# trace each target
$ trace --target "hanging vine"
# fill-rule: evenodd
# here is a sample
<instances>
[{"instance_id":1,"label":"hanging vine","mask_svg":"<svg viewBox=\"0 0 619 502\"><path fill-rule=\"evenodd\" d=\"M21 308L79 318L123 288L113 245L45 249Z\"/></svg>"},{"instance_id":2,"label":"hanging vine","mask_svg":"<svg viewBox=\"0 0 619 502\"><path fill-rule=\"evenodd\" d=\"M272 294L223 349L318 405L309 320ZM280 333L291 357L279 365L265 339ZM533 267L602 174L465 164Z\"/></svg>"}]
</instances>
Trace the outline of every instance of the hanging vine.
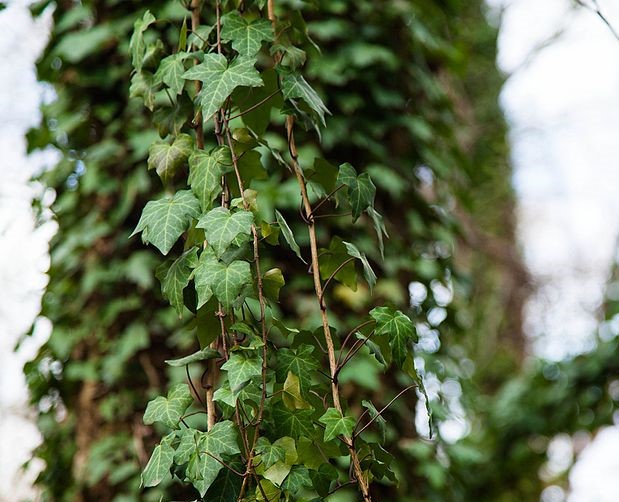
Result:
<instances>
[{"instance_id":1,"label":"hanging vine","mask_svg":"<svg viewBox=\"0 0 619 502\"><path fill-rule=\"evenodd\" d=\"M414 325L407 315L386 305L374 308L341 338L331 324L329 312L330 285L336 280L356 289L356 266L360 269L370 291L377 279L367 257L354 244L334 235L328 243L320 232L320 218L342 218L370 223L375 228L377 245L382 250L385 233L381 215L373 208L376 189L369 175L344 162L338 169L320 157L305 166L294 141L297 123L319 134L329 110L302 74L307 54L298 46L310 40L300 13L275 7L274 2L240 2L238 10L227 3L191 0L172 52L161 59L164 43L148 44L149 28L159 22L148 10L136 23L130 46L134 71L130 92L155 113L161 138L149 148L148 167L158 172L167 194L146 204L134 233L169 257L157 270L163 293L180 316L192 315L199 351L166 363L186 368L187 381L171 387L166 397L160 396L150 402L143 417L146 425L159 423L167 432L153 451L141 477L145 487L154 486L171 475L193 486L205 500L294 500L322 498L344 486L355 486L365 502L370 502L372 481L394 478L389 459L380 445L380 435L366 433L370 428L384 428L383 409L379 410L369 401L344 400L338 380L341 369L364 347L385 367L396 365L411 379L397 396L422 385L413 364ZM289 276L274 263L274 250L284 242L309 268L320 326L288 326L279 319L279 293L286 294L286 281L306 279ZM299 218L307 225L307 236L295 235L279 210L261 205L260 177L278 170L283 178L297 179ZM274 141L270 130L286 133L287 146ZM301 255L299 239L309 240L310 257ZM190 120L177 110L193 108ZM366 233L365 225L355 225L356 232ZM199 381L194 378L196 367L203 373ZM328 214L317 213L324 207L332 207Z\"/></svg>"}]
</instances>

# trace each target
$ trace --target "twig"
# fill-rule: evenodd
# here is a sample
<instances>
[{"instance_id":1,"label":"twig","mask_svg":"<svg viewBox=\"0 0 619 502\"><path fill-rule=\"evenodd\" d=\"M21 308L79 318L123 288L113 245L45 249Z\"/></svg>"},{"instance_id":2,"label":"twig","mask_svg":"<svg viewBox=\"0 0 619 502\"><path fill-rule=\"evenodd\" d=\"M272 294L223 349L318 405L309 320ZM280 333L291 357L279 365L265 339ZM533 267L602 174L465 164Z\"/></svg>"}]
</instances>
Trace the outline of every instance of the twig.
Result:
<instances>
[{"instance_id":1,"label":"twig","mask_svg":"<svg viewBox=\"0 0 619 502\"><path fill-rule=\"evenodd\" d=\"M414 384L407 387L401 391L386 405L358 432L354 432L352 436L357 437L374 422L377 418L381 416L383 412L401 396L405 393L412 388L416 387L418 386Z\"/></svg>"}]
</instances>

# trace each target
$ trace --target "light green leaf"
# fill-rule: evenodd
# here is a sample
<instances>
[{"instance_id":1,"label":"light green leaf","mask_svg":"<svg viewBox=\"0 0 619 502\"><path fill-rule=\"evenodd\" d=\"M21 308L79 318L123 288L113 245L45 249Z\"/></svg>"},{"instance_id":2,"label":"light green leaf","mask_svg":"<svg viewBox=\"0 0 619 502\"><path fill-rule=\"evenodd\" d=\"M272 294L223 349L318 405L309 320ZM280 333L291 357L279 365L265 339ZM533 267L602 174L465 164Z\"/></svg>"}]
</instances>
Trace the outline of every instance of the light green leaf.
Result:
<instances>
[{"instance_id":1,"label":"light green leaf","mask_svg":"<svg viewBox=\"0 0 619 502\"><path fill-rule=\"evenodd\" d=\"M355 420L351 417L347 416L343 416L341 412L334 408L330 408L319 418L319 422L325 425L324 440L326 442L330 441L340 435L347 437L351 437L355 426Z\"/></svg>"},{"instance_id":2,"label":"light green leaf","mask_svg":"<svg viewBox=\"0 0 619 502\"><path fill-rule=\"evenodd\" d=\"M167 271L162 281L162 291L164 295L170 302L180 316L182 315L184 306L183 293L184 288L188 285L193 269L197 266L198 262L197 248L194 247L187 251L176 260L172 264Z\"/></svg>"},{"instance_id":3,"label":"light green leaf","mask_svg":"<svg viewBox=\"0 0 619 502\"><path fill-rule=\"evenodd\" d=\"M142 242L151 243L160 250L162 254L166 255L184 231L188 229L192 218L198 218L200 214L200 203L189 190L178 191L173 197L165 197L156 201L149 201L146 205L137 226L131 236L142 231Z\"/></svg>"},{"instance_id":4,"label":"light green leaf","mask_svg":"<svg viewBox=\"0 0 619 502\"><path fill-rule=\"evenodd\" d=\"M138 72L142 69L142 64L145 53L144 33L151 24L155 23L156 19L148 9L141 19L136 20L134 24L134 30L130 40L129 48L132 56L132 65Z\"/></svg>"},{"instance_id":5,"label":"light green leaf","mask_svg":"<svg viewBox=\"0 0 619 502\"><path fill-rule=\"evenodd\" d=\"M326 125L324 117L325 113L330 113L324 104L322 100L314 90L301 75L294 73L286 73L282 76L281 83L281 87L283 95L285 99L292 99L296 98L301 99L313 110L320 119L323 126Z\"/></svg>"},{"instance_id":6,"label":"light green leaf","mask_svg":"<svg viewBox=\"0 0 619 502\"><path fill-rule=\"evenodd\" d=\"M237 432L234 423L230 421L223 421L215 424L211 430L207 432L202 432L198 434L198 454L191 458L187 471L189 478L202 497L217 477L223 466L220 462L225 455L234 455L240 453L237 442Z\"/></svg>"},{"instance_id":7,"label":"light green leaf","mask_svg":"<svg viewBox=\"0 0 619 502\"><path fill-rule=\"evenodd\" d=\"M265 19L257 19L250 22L239 14L238 11L232 11L221 18L223 26L221 32L222 40L226 42L232 41L232 47L242 56L255 56L260 50L263 41L272 41L274 37L271 22Z\"/></svg>"},{"instance_id":8,"label":"light green leaf","mask_svg":"<svg viewBox=\"0 0 619 502\"><path fill-rule=\"evenodd\" d=\"M336 184L340 185L344 185L348 187L348 199L352 208L353 221L357 220L364 210L373 206L375 197L376 189L368 173L363 173L358 176L356 170L348 163L340 165Z\"/></svg>"},{"instance_id":9,"label":"light green leaf","mask_svg":"<svg viewBox=\"0 0 619 502\"><path fill-rule=\"evenodd\" d=\"M414 330L414 326L410 318L398 310L394 310L388 307L377 307L370 311L370 315L376 322L376 335L385 334L389 335L389 341L395 361L402 368L406 358L412 350L412 343L416 341L416 335Z\"/></svg>"},{"instance_id":10,"label":"light green leaf","mask_svg":"<svg viewBox=\"0 0 619 502\"><path fill-rule=\"evenodd\" d=\"M229 209L222 207L217 207L208 212L207 214L201 217L196 226L205 230L205 238L214 251L217 257L220 258L238 236L243 234L250 235L253 222L253 215L250 211L240 210L233 213Z\"/></svg>"},{"instance_id":11,"label":"light green leaf","mask_svg":"<svg viewBox=\"0 0 619 502\"><path fill-rule=\"evenodd\" d=\"M187 54L178 52L162 59L155 74L155 79L157 83L162 82L167 85L174 94L179 95L182 93L185 81L182 76L185 71L183 61L187 58Z\"/></svg>"},{"instance_id":12,"label":"light green leaf","mask_svg":"<svg viewBox=\"0 0 619 502\"><path fill-rule=\"evenodd\" d=\"M173 429L178 429L180 419L186 411L193 401L187 384L177 384L169 390L167 397L159 396L148 403L144 416L144 423L148 425L159 422Z\"/></svg>"},{"instance_id":13,"label":"light green leaf","mask_svg":"<svg viewBox=\"0 0 619 502\"><path fill-rule=\"evenodd\" d=\"M193 150L193 139L188 134L181 134L174 139L172 145L165 141L156 141L149 147L148 169L155 169L164 184L166 184L171 181L178 169L186 163Z\"/></svg>"},{"instance_id":14,"label":"light green leaf","mask_svg":"<svg viewBox=\"0 0 619 502\"><path fill-rule=\"evenodd\" d=\"M279 302L280 289L285 285L285 281L281 269L277 268L273 268L264 273L263 278L263 290L266 297L271 300Z\"/></svg>"},{"instance_id":15,"label":"light green leaf","mask_svg":"<svg viewBox=\"0 0 619 502\"><path fill-rule=\"evenodd\" d=\"M246 351L237 351L232 353L228 361L222 367L223 370L227 371L229 384L232 391L236 393L242 389L242 387L254 377L261 375L262 369L262 358Z\"/></svg>"},{"instance_id":16,"label":"light green leaf","mask_svg":"<svg viewBox=\"0 0 619 502\"><path fill-rule=\"evenodd\" d=\"M236 260L227 265L217 260L213 255L209 255L204 252L205 258L201 256L200 261L194 273L198 294L202 291L204 296L208 296L207 288L208 286L217 298L226 308L230 308L242 292L243 288L252 283L252 277L249 263L244 261ZM205 299L202 298L198 300L200 302Z\"/></svg>"},{"instance_id":17,"label":"light green leaf","mask_svg":"<svg viewBox=\"0 0 619 502\"><path fill-rule=\"evenodd\" d=\"M192 354L179 359L169 360L165 360L165 363L173 367L178 367L193 363L194 362L212 359L221 357L221 354L216 350L208 347Z\"/></svg>"},{"instance_id":18,"label":"light green leaf","mask_svg":"<svg viewBox=\"0 0 619 502\"><path fill-rule=\"evenodd\" d=\"M267 469L277 462L284 461L286 456L286 452L281 444L272 444L266 437L260 437L257 442L256 447L256 452L260 455L262 463L265 469Z\"/></svg>"},{"instance_id":19,"label":"light green leaf","mask_svg":"<svg viewBox=\"0 0 619 502\"><path fill-rule=\"evenodd\" d=\"M228 65L227 59L221 54L210 53L205 55L204 62L193 67L183 74L183 78L191 80L199 80L204 84L199 96L204 120L210 119L216 111L220 108L235 89L240 86L259 87L264 85L259 73L254 66L255 58L239 57Z\"/></svg>"},{"instance_id":20,"label":"light green leaf","mask_svg":"<svg viewBox=\"0 0 619 502\"><path fill-rule=\"evenodd\" d=\"M291 409L305 409L310 408L310 405L302 398L301 393L299 377L292 372L289 371L282 390L282 400L287 407Z\"/></svg>"},{"instance_id":21,"label":"light green leaf","mask_svg":"<svg viewBox=\"0 0 619 502\"><path fill-rule=\"evenodd\" d=\"M158 485L168 473L173 463L175 451L171 444L175 434L171 433L164 437L159 445L156 446L149 460L142 473L141 477L143 486L150 487Z\"/></svg>"},{"instance_id":22,"label":"light green leaf","mask_svg":"<svg viewBox=\"0 0 619 502\"><path fill-rule=\"evenodd\" d=\"M354 244L343 241L343 243L349 255L360 260L362 264L365 278L371 290L376 283L377 278L369 263L365 254L361 253L358 249Z\"/></svg>"},{"instance_id":23,"label":"light green leaf","mask_svg":"<svg viewBox=\"0 0 619 502\"><path fill-rule=\"evenodd\" d=\"M276 486L280 486L291 470L292 466L283 462L277 462L270 467L263 473L263 477L271 482Z\"/></svg>"},{"instance_id":24,"label":"light green leaf","mask_svg":"<svg viewBox=\"0 0 619 502\"><path fill-rule=\"evenodd\" d=\"M193 152L189 158L189 176L188 181L193 192L199 200L203 211L207 211L222 191L221 182L221 177L225 174L233 169L229 148L220 146L207 153L203 150L197 150Z\"/></svg>"},{"instance_id":25,"label":"light green leaf","mask_svg":"<svg viewBox=\"0 0 619 502\"><path fill-rule=\"evenodd\" d=\"M282 234L284 238L290 247L295 253L303 263L307 263L303 258L299 247L296 241L293 233L284 218L279 211L275 210L276 220L280 228Z\"/></svg>"}]
</instances>

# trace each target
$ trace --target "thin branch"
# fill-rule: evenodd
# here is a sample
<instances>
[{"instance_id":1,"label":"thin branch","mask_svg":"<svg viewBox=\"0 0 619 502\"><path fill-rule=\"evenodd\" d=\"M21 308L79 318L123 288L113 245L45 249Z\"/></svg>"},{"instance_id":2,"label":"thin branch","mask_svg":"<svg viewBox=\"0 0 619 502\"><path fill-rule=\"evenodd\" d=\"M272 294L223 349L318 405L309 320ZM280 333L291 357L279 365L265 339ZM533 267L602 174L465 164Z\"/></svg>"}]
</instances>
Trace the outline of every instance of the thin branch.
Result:
<instances>
[{"instance_id":1,"label":"thin branch","mask_svg":"<svg viewBox=\"0 0 619 502\"><path fill-rule=\"evenodd\" d=\"M355 342L347 354L342 362L338 366L337 372L336 376L352 357L354 357L357 353L365 344L371 337L376 331L372 331L368 336Z\"/></svg>"},{"instance_id":2,"label":"thin branch","mask_svg":"<svg viewBox=\"0 0 619 502\"><path fill-rule=\"evenodd\" d=\"M374 422L377 418L381 417L382 413L388 409L395 401L405 393L411 389L418 386L414 384L407 387L401 391L386 405L382 409L358 432L354 432L353 437L357 437ZM357 425L358 427L359 421Z\"/></svg>"},{"instance_id":3,"label":"thin branch","mask_svg":"<svg viewBox=\"0 0 619 502\"><path fill-rule=\"evenodd\" d=\"M352 257L350 258L349 258L343 262L336 268L334 272L332 272L326 281L323 287L321 294L319 298L319 303L322 304L323 302L325 292L328 286L340 270L342 270L348 263L353 262L356 258Z\"/></svg>"},{"instance_id":4,"label":"thin branch","mask_svg":"<svg viewBox=\"0 0 619 502\"><path fill-rule=\"evenodd\" d=\"M340 360L341 354L342 356L342 351L346 345L352 335L357 332L362 328L365 326L377 322L373 319L372 319L365 321L357 326L351 330L349 332L342 343L340 349L340 354L338 357L338 365L339 367Z\"/></svg>"},{"instance_id":5,"label":"thin branch","mask_svg":"<svg viewBox=\"0 0 619 502\"><path fill-rule=\"evenodd\" d=\"M310 242L311 259L315 293L321 314L325 342L327 347L331 378L331 390L334 408L342 414L337 376L338 367L336 362L334 345L328 318L327 309L324 301L322 285L319 268L317 240L314 219L310 217L312 213L312 207L308 196L306 182L300 165L298 161L298 156L294 134L294 117L289 115L285 122L289 152L292 160L292 169L297 179L300 189L302 202L305 212L305 220L307 224ZM372 502L368 481L364 476L354 443L354 438L345 437L344 441L348 448L353 469L364 502Z\"/></svg>"},{"instance_id":6,"label":"thin branch","mask_svg":"<svg viewBox=\"0 0 619 502\"><path fill-rule=\"evenodd\" d=\"M199 401L202 405L203 406L205 406L205 402L202 399L200 395L194 385L189 372L189 365L185 365L186 373L188 381L196 396Z\"/></svg>"},{"instance_id":7,"label":"thin branch","mask_svg":"<svg viewBox=\"0 0 619 502\"><path fill-rule=\"evenodd\" d=\"M270 99L280 92L280 90L278 89L263 99L259 102L255 104L243 111L235 115L228 118L227 120L232 120L242 116L249 112L250 112L257 108L268 101Z\"/></svg>"},{"instance_id":8,"label":"thin branch","mask_svg":"<svg viewBox=\"0 0 619 502\"><path fill-rule=\"evenodd\" d=\"M310 213L310 217L312 217L317 210L326 202L338 191L343 187L346 185L341 184L343 185L340 185L325 196L326 197L322 200L313 208L312 213Z\"/></svg>"},{"instance_id":9,"label":"thin branch","mask_svg":"<svg viewBox=\"0 0 619 502\"><path fill-rule=\"evenodd\" d=\"M203 453L214 459L222 465L240 477L244 477L244 474L241 473L237 471L229 465L217 457L213 455L207 451L202 451L199 453Z\"/></svg>"}]
</instances>

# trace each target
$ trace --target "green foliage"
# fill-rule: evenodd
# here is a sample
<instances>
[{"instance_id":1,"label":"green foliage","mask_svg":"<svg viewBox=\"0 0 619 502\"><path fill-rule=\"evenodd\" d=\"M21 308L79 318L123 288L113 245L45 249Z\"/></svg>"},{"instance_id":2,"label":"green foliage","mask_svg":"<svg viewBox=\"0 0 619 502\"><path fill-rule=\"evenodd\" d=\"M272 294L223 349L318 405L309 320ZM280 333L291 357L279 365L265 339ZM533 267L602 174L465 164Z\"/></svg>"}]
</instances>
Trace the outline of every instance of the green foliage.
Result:
<instances>
[{"instance_id":1,"label":"green foliage","mask_svg":"<svg viewBox=\"0 0 619 502\"><path fill-rule=\"evenodd\" d=\"M53 144L62 153L62 162L43 179L58 192L54 208L61 230L52 244L52 268L43 313L54 322L54 334L27 371L34 402L53 402L51 410L41 412L40 425L45 440L38 453L48 464L40 479L47 500L175 500L238 500L243 484L245 500L317 500L344 484L333 496L352 497L347 444L370 395L375 407L365 406L371 424L353 443L376 500L466 500L477 497L478 489L460 479L472 463L452 461L449 473L414 429L411 418L418 398L411 392L376 415L403 387L418 379L410 350L400 369L402 351L413 343L396 322L396 355L392 356L392 332L377 333L373 319L361 326L375 305L392 305L416 324L431 330L425 315L435 308L445 308L447 317L440 327L441 349L435 354L413 353L436 380L463 379L459 359L471 295L469 278L453 262L459 230L452 209L474 198L473 216L499 213L483 207L498 191L476 189L490 179L502 190L509 178L493 157L467 150L476 159L471 169L456 140L477 129L454 115L450 102L466 95L445 79L459 79L471 58L478 55L464 30L485 25L477 2L394 4L346 2L276 3L278 20L274 31L260 2L222 5L221 55L218 51L215 4L203 2L200 27L190 27L191 12L177 1L149 2L150 13L136 12L136 3L101 2L57 6L52 44L39 69L41 77L55 83L59 99L45 110L46 123L30 137L32 148ZM326 440L321 417L332 409L331 378L320 308L308 266L312 254L307 222L312 216L316 227L318 265L328 311L344 413L334 421L336 437ZM189 377L195 387L183 412L161 395L148 408L147 421L160 407L166 420L153 429L139 425L146 401ZM253 226L234 235L197 224L220 206L234 214L253 214ZM283 116L294 116L296 141L298 160L314 212L298 216L301 202ZM442 305L430 294L419 306L410 307L407 294L410 281L452 288L454 304ZM215 412L204 414L206 390L212 388ZM353 164L345 185L334 166ZM136 225L149 249L127 237ZM439 423L447 414L439 399L432 404ZM157 272L163 283L159 289L153 272L162 261L161 253L171 256ZM202 112L204 147L198 145L198 112ZM475 279L498 270L486 261ZM479 298L500 298L489 285ZM431 186L419 175L421 166L430 172ZM166 182L166 194L148 164ZM275 447L269 467L260 457L269 453ZM259 260L254 257L254 231L258 239ZM459 481L445 488L449 476Z\"/></svg>"}]
</instances>

